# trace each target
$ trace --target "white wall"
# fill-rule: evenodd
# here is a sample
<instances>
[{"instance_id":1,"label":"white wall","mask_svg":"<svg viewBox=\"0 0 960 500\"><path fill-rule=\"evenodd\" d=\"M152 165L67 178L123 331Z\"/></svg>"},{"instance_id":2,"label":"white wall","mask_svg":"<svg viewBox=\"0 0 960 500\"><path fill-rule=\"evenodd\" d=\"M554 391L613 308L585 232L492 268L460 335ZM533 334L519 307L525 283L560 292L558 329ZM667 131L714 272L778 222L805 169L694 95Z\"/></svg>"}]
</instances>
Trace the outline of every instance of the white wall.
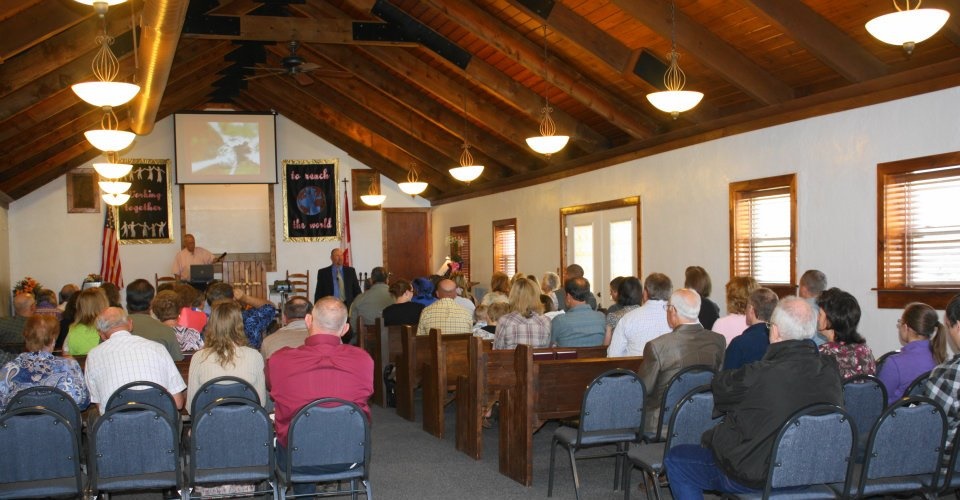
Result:
<instances>
[{"instance_id":1,"label":"white wall","mask_svg":"<svg viewBox=\"0 0 960 500\"><path fill-rule=\"evenodd\" d=\"M437 207L433 212L434 255L445 255L444 239L451 226L471 225L471 267L474 280L488 283L492 268L492 221L517 216L518 232L518 271L539 275L560 266L559 208L640 195L642 207L642 275L657 271L670 275L676 287L682 285L685 266L699 264L706 268L715 282L712 298L723 306L723 286L729 277L728 245L728 183L795 172L798 176L798 272L814 267L826 272L830 284L855 294L863 311L860 330L878 354L898 347L895 323L901 311L876 308L876 278L876 163L960 150L960 87L948 90L788 124L708 142L549 183Z\"/></svg>"},{"instance_id":2,"label":"white wall","mask_svg":"<svg viewBox=\"0 0 960 500\"><path fill-rule=\"evenodd\" d=\"M61 177L11 204L9 211L0 211L0 286L8 289L23 276L32 276L46 286L57 290L67 282L79 283L88 273L99 273L103 214L66 214L66 176ZM339 158L339 177L351 179L351 170L369 168L281 115L277 122L278 161ZM141 277L153 280L154 273L169 274L173 256L180 248L179 234L180 220L178 187L174 184L172 231L176 241L170 244L121 245L121 259L125 283ZM314 277L317 269L329 265L329 251L339 245L339 241L307 243L284 242L282 222L282 188L277 184L274 198L277 215L276 232L278 272L268 274L268 284L280 278L287 269L295 272L308 270ZM381 211L355 211L351 209L350 216L354 267L366 272L382 262ZM175 159L172 116L158 122L151 135L138 138L133 147L123 155L128 158ZM381 190L387 197L385 207L428 207L429 203L420 198L413 199L401 192L391 180L381 177ZM0 293L0 311L8 310L6 295ZM350 199L350 207L362 202ZM4 265L9 250L9 266Z\"/></svg>"}]
</instances>

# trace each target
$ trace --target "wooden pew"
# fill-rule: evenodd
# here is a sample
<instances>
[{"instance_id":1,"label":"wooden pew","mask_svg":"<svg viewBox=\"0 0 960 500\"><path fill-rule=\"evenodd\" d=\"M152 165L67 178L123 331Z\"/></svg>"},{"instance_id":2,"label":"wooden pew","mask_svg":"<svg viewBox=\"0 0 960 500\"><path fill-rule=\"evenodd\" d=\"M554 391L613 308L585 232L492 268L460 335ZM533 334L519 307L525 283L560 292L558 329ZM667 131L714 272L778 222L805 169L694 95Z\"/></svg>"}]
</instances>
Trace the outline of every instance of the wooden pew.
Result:
<instances>
[{"instance_id":1,"label":"wooden pew","mask_svg":"<svg viewBox=\"0 0 960 500\"><path fill-rule=\"evenodd\" d=\"M456 448L471 457L478 460L482 458L482 420L488 398L496 399L500 391L512 388L516 382L513 350L492 350L492 342L475 337L468 341L467 366L467 375L459 378L456 397ZM576 348L538 348L532 350L534 361L564 359L589 358L601 358L606 356L606 347L599 346Z\"/></svg>"},{"instance_id":2,"label":"wooden pew","mask_svg":"<svg viewBox=\"0 0 960 500\"><path fill-rule=\"evenodd\" d=\"M372 402L382 407L386 407L386 393L383 376L384 360L381 348L382 322L382 318L375 318L372 326L365 324L365 319L361 316L358 321L358 346L368 352L374 361L373 388Z\"/></svg>"},{"instance_id":3,"label":"wooden pew","mask_svg":"<svg viewBox=\"0 0 960 500\"><path fill-rule=\"evenodd\" d=\"M451 400L447 396L449 390L456 389L458 377L467 376L468 365L467 358L467 351L469 340L473 337L472 333L465 333L443 334L439 329L431 329L429 335L427 363L423 375L423 430L439 438L443 439L445 427L444 408Z\"/></svg>"},{"instance_id":4,"label":"wooden pew","mask_svg":"<svg viewBox=\"0 0 960 500\"><path fill-rule=\"evenodd\" d=\"M401 352L396 364L396 382L397 414L403 418L415 422L414 394L415 388L421 384L423 368L426 363L429 352L428 344L429 336L417 336L415 325L402 325L400 329L401 337Z\"/></svg>"},{"instance_id":5,"label":"wooden pew","mask_svg":"<svg viewBox=\"0 0 960 500\"><path fill-rule=\"evenodd\" d=\"M547 420L579 416L583 395L588 384L599 375L611 369L620 368L638 371L643 357L603 358L591 358L533 361L533 349L521 344L514 354L514 368L516 372L516 382L511 388L501 391L499 449L499 469L501 473L526 486L531 486L533 477L533 435Z\"/></svg>"}]
</instances>

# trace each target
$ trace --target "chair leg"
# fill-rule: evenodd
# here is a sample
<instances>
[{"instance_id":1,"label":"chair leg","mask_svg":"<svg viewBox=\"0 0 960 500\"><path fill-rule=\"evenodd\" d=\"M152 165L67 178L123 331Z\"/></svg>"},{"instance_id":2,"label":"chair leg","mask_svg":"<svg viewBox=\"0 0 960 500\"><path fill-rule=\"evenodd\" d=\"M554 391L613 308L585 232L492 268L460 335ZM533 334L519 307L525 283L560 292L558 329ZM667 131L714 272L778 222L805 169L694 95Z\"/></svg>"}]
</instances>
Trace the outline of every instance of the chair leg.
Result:
<instances>
[{"instance_id":1,"label":"chair leg","mask_svg":"<svg viewBox=\"0 0 960 500\"><path fill-rule=\"evenodd\" d=\"M351 496L352 500L357 500L358 496L359 486L358 480L356 478L352 479L350 483L351 491Z\"/></svg>"},{"instance_id":2,"label":"chair leg","mask_svg":"<svg viewBox=\"0 0 960 500\"><path fill-rule=\"evenodd\" d=\"M630 478L632 467L633 469L632 462L626 459L624 461L622 473L623 481L624 500L630 500Z\"/></svg>"},{"instance_id":3,"label":"chair leg","mask_svg":"<svg viewBox=\"0 0 960 500\"><path fill-rule=\"evenodd\" d=\"M372 492L370 482L367 480L363 480L362 482L365 488L366 495L366 499L368 500L372 500Z\"/></svg>"},{"instance_id":4,"label":"chair leg","mask_svg":"<svg viewBox=\"0 0 960 500\"><path fill-rule=\"evenodd\" d=\"M629 444L625 443L617 443L616 445L617 451L615 455L614 482L614 492L619 491L619 488L623 488L621 474L626 454L626 450Z\"/></svg>"},{"instance_id":5,"label":"chair leg","mask_svg":"<svg viewBox=\"0 0 960 500\"><path fill-rule=\"evenodd\" d=\"M662 488L660 484L662 470L661 468L661 473L651 473L651 478L653 485L653 489L656 500L663 500ZM648 494L648 500L649 500L649 492Z\"/></svg>"},{"instance_id":6,"label":"chair leg","mask_svg":"<svg viewBox=\"0 0 960 500\"><path fill-rule=\"evenodd\" d=\"M580 500L580 488L579 477L575 457L575 449L569 446L568 451L574 482L575 490L577 500Z\"/></svg>"},{"instance_id":7,"label":"chair leg","mask_svg":"<svg viewBox=\"0 0 960 500\"><path fill-rule=\"evenodd\" d=\"M553 484L554 480L555 454L558 441L556 438L553 438L551 444L550 463L549 467L548 484L548 497L552 497Z\"/></svg>"}]
</instances>

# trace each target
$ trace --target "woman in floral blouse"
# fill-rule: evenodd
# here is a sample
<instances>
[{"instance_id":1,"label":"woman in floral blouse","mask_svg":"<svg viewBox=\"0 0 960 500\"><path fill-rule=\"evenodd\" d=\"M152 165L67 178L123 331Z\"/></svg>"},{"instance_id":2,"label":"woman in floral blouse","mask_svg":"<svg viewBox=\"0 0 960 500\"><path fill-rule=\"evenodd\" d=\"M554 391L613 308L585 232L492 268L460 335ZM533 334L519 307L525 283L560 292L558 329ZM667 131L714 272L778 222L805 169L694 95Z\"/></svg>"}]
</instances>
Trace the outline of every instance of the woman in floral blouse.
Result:
<instances>
[{"instance_id":1,"label":"woman in floral blouse","mask_svg":"<svg viewBox=\"0 0 960 500\"><path fill-rule=\"evenodd\" d=\"M861 316L861 310L857 301L851 294L837 288L832 288L823 292L817 300L819 308L818 329L828 341L819 347L821 353L835 357L839 366L841 377L846 378L860 374L875 375L876 365L871 349L866 345L865 340L856 330Z\"/></svg>"},{"instance_id":2,"label":"woman in floral blouse","mask_svg":"<svg viewBox=\"0 0 960 500\"><path fill-rule=\"evenodd\" d=\"M7 406L18 391L35 386L47 386L59 388L70 395L81 409L85 409L90 403L89 392L79 365L75 359L55 357L52 353L55 341L59 332L59 323L53 315L34 315L27 320L23 334L27 351L21 354L0 368L0 413L6 410Z\"/></svg>"}]
</instances>

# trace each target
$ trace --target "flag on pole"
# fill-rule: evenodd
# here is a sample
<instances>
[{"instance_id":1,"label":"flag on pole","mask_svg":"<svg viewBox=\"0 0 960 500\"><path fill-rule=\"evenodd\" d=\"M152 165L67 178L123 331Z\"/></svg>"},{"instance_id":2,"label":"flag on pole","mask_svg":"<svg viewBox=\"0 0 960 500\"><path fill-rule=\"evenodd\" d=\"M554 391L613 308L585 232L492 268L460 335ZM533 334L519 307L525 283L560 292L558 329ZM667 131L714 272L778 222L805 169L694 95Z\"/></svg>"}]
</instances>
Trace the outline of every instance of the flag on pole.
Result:
<instances>
[{"instance_id":1,"label":"flag on pole","mask_svg":"<svg viewBox=\"0 0 960 500\"><path fill-rule=\"evenodd\" d=\"M343 231L340 248L343 256L343 266L351 266L351 257L350 253L351 247L350 226L349 219L349 209L348 196L346 184L346 179L344 179L344 193L343 220L344 222Z\"/></svg>"},{"instance_id":2,"label":"flag on pole","mask_svg":"<svg viewBox=\"0 0 960 500\"><path fill-rule=\"evenodd\" d=\"M113 207L107 207L103 232L102 247L102 257L100 273L104 282L110 282L116 284L119 288L123 288L122 272L119 251L119 244L116 231L116 224Z\"/></svg>"}]
</instances>

